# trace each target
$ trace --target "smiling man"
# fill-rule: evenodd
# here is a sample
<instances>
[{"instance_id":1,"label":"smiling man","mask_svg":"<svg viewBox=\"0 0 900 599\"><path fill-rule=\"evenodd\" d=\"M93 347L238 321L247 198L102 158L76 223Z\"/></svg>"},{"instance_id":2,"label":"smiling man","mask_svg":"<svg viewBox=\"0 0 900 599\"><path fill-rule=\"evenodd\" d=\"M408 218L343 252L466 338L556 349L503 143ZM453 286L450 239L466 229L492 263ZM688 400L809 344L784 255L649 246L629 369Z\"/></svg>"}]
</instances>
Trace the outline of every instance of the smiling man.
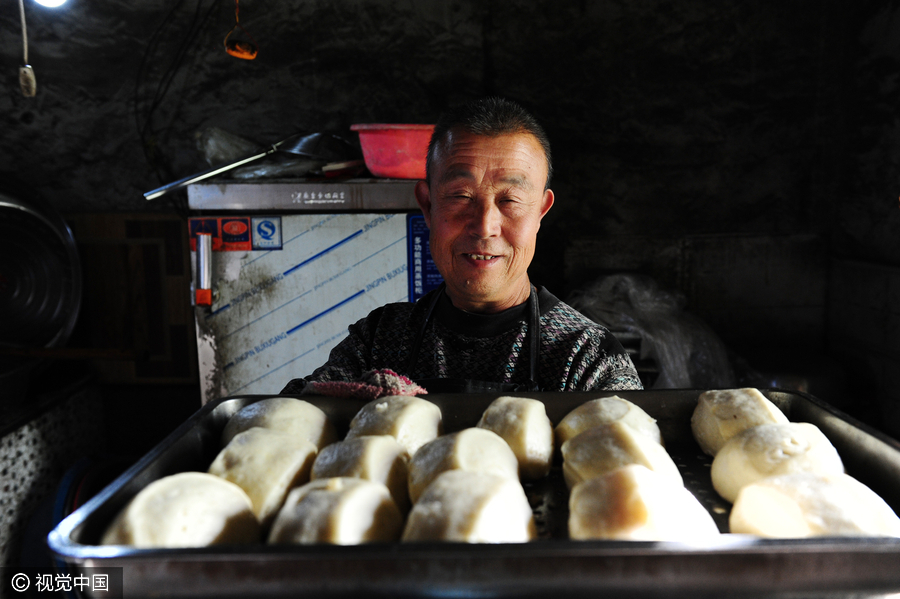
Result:
<instances>
[{"instance_id":1,"label":"smiling man","mask_svg":"<svg viewBox=\"0 0 900 599\"><path fill-rule=\"evenodd\" d=\"M555 195L546 185L549 166L542 146L534 135L516 131L491 135L482 135L459 129L448 131L445 137L433 145L427 181L420 181L416 187L417 200L431 232L431 254L446 283L446 291L457 308L476 313L497 313L525 302L531 293L527 270L534 256L537 233L542 219L552 206Z\"/></svg>"},{"instance_id":2,"label":"smiling man","mask_svg":"<svg viewBox=\"0 0 900 599\"><path fill-rule=\"evenodd\" d=\"M534 256L538 229L556 199L549 185L552 169L549 143L542 128L531 115L514 102L489 97L446 112L437 123L428 151L426 180L418 182L414 191L430 231L431 255L445 283L413 304L399 303L383 306L349 327L349 335L330 354L328 362L307 377L291 381L281 393L300 393L309 381L357 381L367 370L389 369L408 377L432 393L457 392L560 391L642 389L640 380L630 358L608 330L591 321L544 289L532 285L527 270Z\"/></svg>"}]
</instances>

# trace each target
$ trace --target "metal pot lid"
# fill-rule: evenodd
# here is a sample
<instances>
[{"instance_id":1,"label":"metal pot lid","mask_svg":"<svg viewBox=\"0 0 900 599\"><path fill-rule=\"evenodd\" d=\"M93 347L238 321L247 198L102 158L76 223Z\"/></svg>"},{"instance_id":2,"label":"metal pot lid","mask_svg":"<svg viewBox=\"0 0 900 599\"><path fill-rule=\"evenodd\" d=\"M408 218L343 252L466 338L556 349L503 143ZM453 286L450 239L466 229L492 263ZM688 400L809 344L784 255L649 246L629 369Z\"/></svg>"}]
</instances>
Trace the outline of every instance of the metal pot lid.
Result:
<instances>
[{"instance_id":1,"label":"metal pot lid","mask_svg":"<svg viewBox=\"0 0 900 599\"><path fill-rule=\"evenodd\" d=\"M25 348L62 346L66 343L76 323L81 304L82 282L80 263L73 235L65 221L52 209L0 193L0 314L5 315L0 321L0 346Z\"/></svg>"}]
</instances>

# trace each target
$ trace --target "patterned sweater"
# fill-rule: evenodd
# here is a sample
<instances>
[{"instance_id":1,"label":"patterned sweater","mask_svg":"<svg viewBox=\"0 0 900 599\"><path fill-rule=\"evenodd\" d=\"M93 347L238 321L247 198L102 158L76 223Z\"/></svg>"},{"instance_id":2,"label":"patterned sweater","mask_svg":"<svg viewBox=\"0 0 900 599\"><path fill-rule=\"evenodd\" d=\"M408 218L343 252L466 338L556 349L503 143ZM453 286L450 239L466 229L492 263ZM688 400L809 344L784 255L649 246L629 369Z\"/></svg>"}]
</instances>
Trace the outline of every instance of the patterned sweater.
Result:
<instances>
[{"instance_id":1,"label":"patterned sweater","mask_svg":"<svg viewBox=\"0 0 900 599\"><path fill-rule=\"evenodd\" d=\"M327 362L307 377L292 380L282 391L283 395L300 393L308 381L356 381L365 372L374 369L389 369L415 380L427 378L453 378L523 384L529 380L529 355L527 338L528 302L497 314L473 314L454 308L446 294L442 295L428 324L413 371L406 372L411 348L423 321L434 290L415 303L392 303L379 308L349 327L349 335L332 350ZM538 291L541 337L536 380L542 391L579 391L643 389L634 365L620 344L608 330L590 320L541 287Z\"/></svg>"}]
</instances>

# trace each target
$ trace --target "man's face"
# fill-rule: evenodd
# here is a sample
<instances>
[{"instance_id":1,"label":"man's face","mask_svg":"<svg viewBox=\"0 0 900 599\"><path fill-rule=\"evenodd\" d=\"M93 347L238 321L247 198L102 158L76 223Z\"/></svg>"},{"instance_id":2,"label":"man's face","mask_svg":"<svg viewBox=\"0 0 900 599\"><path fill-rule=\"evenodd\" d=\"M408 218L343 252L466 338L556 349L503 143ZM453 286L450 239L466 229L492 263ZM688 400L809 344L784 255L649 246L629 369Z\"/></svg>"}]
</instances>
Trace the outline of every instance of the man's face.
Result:
<instances>
[{"instance_id":1,"label":"man's face","mask_svg":"<svg viewBox=\"0 0 900 599\"><path fill-rule=\"evenodd\" d=\"M533 258L540 221L552 205L554 198L552 191L544 189L547 173L547 163L540 144L531 134L519 133L488 137L453 131L437 150L429 184L421 180L416 187L416 196L430 230L431 254L446 283L448 296L457 308L474 312L497 312L525 302L531 290L526 271Z\"/></svg>"}]
</instances>

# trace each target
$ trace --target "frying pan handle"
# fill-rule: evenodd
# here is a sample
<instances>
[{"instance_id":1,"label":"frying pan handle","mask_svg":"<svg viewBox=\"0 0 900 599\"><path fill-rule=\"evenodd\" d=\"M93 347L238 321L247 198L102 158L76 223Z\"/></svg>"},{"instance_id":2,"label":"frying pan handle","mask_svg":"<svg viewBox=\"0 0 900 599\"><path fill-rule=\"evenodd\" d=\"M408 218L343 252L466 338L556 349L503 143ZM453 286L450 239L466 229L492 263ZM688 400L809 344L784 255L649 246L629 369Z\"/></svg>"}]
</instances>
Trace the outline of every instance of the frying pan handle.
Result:
<instances>
[{"instance_id":1,"label":"frying pan handle","mask_svg":"<svg viewBox=\"0 0 900 599\"><path fill-rule=\"evenodd\" d=\"M175 190L186 186L192 183L214 176L263 157L276 151L278 143L265 150L231 163L214 167L205 171L195 174L147 192L143 194L146 200L153 200Z\"/></svg>"}]
</instances>

